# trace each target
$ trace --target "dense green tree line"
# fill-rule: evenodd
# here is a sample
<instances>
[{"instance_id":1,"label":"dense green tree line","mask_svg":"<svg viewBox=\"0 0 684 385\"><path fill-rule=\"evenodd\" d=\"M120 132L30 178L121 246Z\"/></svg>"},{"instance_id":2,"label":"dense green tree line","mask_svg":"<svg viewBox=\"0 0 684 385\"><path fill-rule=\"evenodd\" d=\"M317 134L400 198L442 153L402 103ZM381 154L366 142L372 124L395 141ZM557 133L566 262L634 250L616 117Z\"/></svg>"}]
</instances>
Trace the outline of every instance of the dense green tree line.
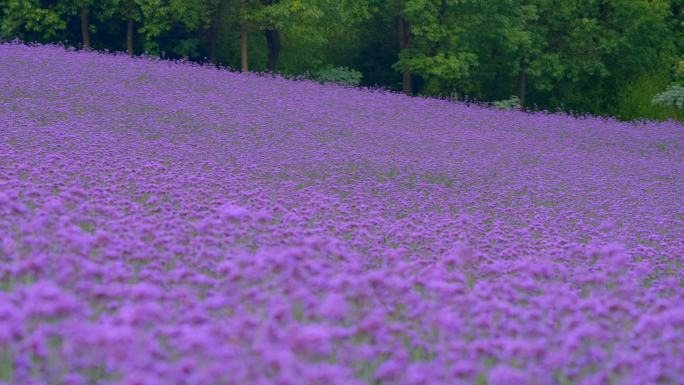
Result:
<instances>
[{"instance_id":1,"label":"dense green tree line","mask_svg":"<svg viewBox=\"0 0 684 385\"><path fill-rule=\"evenodd\" d=\"M0 0L0 36L5 39L19 38L26 41L62 42L88 49L105 49L209 62L243 70L270 71L291 75L306 75L325 79L342 77L351 85L358 80L357 71L362 74L361 84L400 90L408 94L436 95L462 100L487 101L508 100L524 109L546 109L612 115L626 119L643 118L665 118L675 115L677 107L651 103L652 98L676 79L676 67L684 52L684 0Z\"/></svg>"}]
</instances>

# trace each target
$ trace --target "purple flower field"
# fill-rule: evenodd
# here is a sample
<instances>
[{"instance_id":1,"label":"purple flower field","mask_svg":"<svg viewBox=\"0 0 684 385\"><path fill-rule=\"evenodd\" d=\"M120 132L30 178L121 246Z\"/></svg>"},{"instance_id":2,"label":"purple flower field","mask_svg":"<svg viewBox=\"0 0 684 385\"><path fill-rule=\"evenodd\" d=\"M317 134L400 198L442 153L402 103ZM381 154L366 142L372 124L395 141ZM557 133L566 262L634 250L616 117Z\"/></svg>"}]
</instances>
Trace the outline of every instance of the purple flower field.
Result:
<instances>
[{"instance_id":1,"label":"purple flower field","mask_svg":"<svg viewBox=\"0 0 684 385\"><path fill-rule=\"evenodd\" d=\"M612 120L490 110L442 101L234 73L195 65L5 43L0 46L0 384L107 385L329 385L523 385L684 384L684 126L676 123L619 123Z\"/></svg>"}]
</instances>

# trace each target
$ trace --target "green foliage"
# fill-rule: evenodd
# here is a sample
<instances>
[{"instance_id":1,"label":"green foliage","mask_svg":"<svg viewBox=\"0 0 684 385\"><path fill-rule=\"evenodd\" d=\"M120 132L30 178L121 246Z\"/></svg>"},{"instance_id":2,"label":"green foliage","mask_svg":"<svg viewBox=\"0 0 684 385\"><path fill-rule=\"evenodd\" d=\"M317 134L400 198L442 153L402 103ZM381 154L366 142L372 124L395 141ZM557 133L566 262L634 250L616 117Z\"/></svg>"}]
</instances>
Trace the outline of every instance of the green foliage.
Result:
<instances>
[{"instance_id":1,"label":"green foliage","mask_svg":"<svg viewBox=\"0 0 684 385\"><path fill-rule=\"evenodd\" d=\"M674 68L674 82L670 84L665 88L665 84L668 79L666 76L661 76L658 82L652 81L648 83L650 87L649 92L646 96L652 96L651 102L652 108L656 109L661 113L654 118L669 118L680 119L684 118L684 91L684 60L680 60ZM638 117L644 116L653 118L655 116L651 116L644 114L639 114ZM659 90L658 94L652 95ZM664 87L665 91L661 91Z\"/></svg>"},{"instance_id":2,"label":"green foliage","mask_svg":"<svg viewBox=\"0 0 684 385\"><path fill-rule=\"evenodd\" d=\"M317 71L312 78L322 83L334 83L347 86L359 86L363 77L362 73L358 71L345 67L330 67Z\"/></svg>"},{"instance_id":3,"label":"green foliage","mask_svg":"<svg viewBox=\"0 0 684 385\"><path fill-rule=\"evenodd\" d=\"M283 73L294 75L312 71L330 63L327 57L332 53L325 50L329 45L338 46L339 41L344 39L345 34L354 29L362 21L369 17L368 6L368 0L278 0L269 5L265 5L261 2L251 3L249 8L244 17L251 24L251 29L261 32L271 28L279 31L282 37L283 50L278 69Z\"/></svg>"},{"instance_id":4,"label":"green foliage","mask_svg":"<svg viewBox=\"0 0 684 385\"><path fill-rule=\"evenodd\" d=\"M459 85L459 81L466 79L471 68L477 65L477 56L467 43L468 31L465 27L464 23L467 19L464 14L468 1L461 2L420 0L406 0L403 5L403 9L400 15L405 18L410 26L413 37L413 44L400 52L398 61L394 67L398 70L408 70L423 77L426 81L425 94L448 94Z\"/></svg>"},{"instance_id":5,"label":"green foliage","mask_svg":"<svg viewBox=\"0 0 684 385\"><path fill-rule=\"evenodd\" d=\"M614 91L623 85L657 68L669 66L675 56L675 37L668 19L671 15L668 1L623 0L609 3L599 2L562 2L562 8L556 11L541 8L539 23L545 28L539 29L546 43L537 59L531 62L530 75L535 99L546 103L546 107L553 109L560 106L576 111L595 113L608 113L616 106L621 95Z\"/></svg>"},{"instance_id":6,"label":"green foliage","mask_svg":"<svg viewBox=\"0 0 684 385\"><path fill-rule=\"evenodd\" d=\"M520 109L521 106L519 97L517 96L512 96L511 98L503 100L493 102L492 104L495 108L505 110L511 110Z\"/></svg>"},{"instance_id":7,"label":"green foliage","mask_svg":"<svg viewBox=\"0 0 684 385\"><path fill-rule=\"evenodd\" d=\"M660 106L669 107L674 107L680 109L684 109L684 86L675 83L671 85L664 91L656 95L652 100L652 104Z\"/></svg>"},{"instance_id":8,"label":"green foliage","mask_svg":"<svg viewBox=\"0 0 684 385\"><path fill-rule=\"evenodd\" d=\"M652 103L653 97L667 87L671 80L669 73L662 72L649 73L638 76L625 82L618 87L616 109L610 113L624 120L643 119L657 119L661 120L670 118L674 116L676 112L673 108Z\"/></svg>"},{"instance_id":9,"label":"green foliage","mask_svg":"<svg viewBox=\"0 0 684 385\"><path fill-rule=\"evenodd\" d=\"M680 60L674 67L674 76L675 82L681 85L684 85L684 60Z\"/></svg>"},{"instance_id":10,"label":"green foliage","mask_svg":"<svg viewBox=\"0 0 684 385\"><path fill-rule=\"evenodd\" d=\"M205 28L208 23L211 10L206 2L201 0L134 0L134 4L138 7L141 13L144 24L139 30L149 41L172 29L176 24L180 24L189 31L193 31L201 28Z\"/></svg>"},{"instance_id":11,"label":"green foliage","mask_svg":"<svg viewBox=\"0 0 684 385\"><path fill-rule=\"evenodd\" d=\"M26 38L38 35L43 38L38 40L49 39L55 37L59 31L66 28L66 22L59 13L57 7L51 6L46 7L41 5L41 2L37 0L0 0L0 37L5 38Z\"/></svg>"},{"instance_id":12,"label":"green foliage","mask_svg":"<svg viewBox=\"0 0 684 385\"><path fill-rule=\"evenodd\" d=\"M268 66L285 75L314 74L316 80L351 85L379 86L401 91L404 82L411 85L407 92L489 102L501 108L519 108L512 95L523 95L526 108L613 115L623 119L655 118L662 119L678 116L681 88L670 84L684 85L684 61L680 75L668 72L684 54L684 3L680 0L612 0L608 1L508 0L487 1L477 0L0 0L0 38L42 42L63 42L76 46L81 45L80 8L85 5L89 10L91 45L96 49L122 50L126 48L127 22L133 20L135 52L201 61L210 56L220 64L240 68L240 27L245 28L248 39L249 70L264 71ZM265 36L276 32L277 46Z\"/></svg>"},{"instance_id":13,"label":"green foliage","mask_svg":"<svg viewBox=\"0 0 684 385\"><path fill-rule=\"evenodd\" d=\"M186 58L197 57L199 54L199 47L200 41L196 38L190 38L188 39L183 39L179 41L177 45L173 48L173 52L182 57Z\"/></svg>"}]
</instances>

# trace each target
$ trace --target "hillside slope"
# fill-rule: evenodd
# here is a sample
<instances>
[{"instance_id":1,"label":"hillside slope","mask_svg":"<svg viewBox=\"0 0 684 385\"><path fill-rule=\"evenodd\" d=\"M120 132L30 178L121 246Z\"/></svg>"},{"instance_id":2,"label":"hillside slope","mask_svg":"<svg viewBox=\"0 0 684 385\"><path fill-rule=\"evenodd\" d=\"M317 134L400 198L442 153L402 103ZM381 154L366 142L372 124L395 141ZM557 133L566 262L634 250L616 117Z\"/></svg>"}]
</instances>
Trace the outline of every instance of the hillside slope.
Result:
<instances>
[{"instance_id":1,"label":"hillside slope","mask_svg":"<svg viewBox=\"0 0 684 385\"><path fill-rule=\"evenodd\" d=\"M496 111L440 101L257 76L154 60L4 43L0 53L0 382L23 384L491 384L678 384L684 375L684 129L675 123L624 124L608 120Z\"/></svg>"}]
</instances>

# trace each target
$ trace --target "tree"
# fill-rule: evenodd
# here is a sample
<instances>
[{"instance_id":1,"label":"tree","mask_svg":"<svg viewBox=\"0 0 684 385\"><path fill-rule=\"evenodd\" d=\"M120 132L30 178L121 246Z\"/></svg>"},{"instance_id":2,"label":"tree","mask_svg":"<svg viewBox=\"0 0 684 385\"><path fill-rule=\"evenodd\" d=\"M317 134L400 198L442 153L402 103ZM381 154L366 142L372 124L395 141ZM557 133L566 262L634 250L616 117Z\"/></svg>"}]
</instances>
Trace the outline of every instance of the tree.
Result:
<instances>
[{"instance_id":1,"label":"tree","mask_svg":"<svg viewBox=\"0 0 684 385\"><path fill-rule=\"evenodd\" d=\"M27 40L48 41L66 28L66 23L56 6L43 6L39 0L0 0L0 37L5 38L21 38Z\"/></svg>"},{"instance_id":2,"label":"tree","mask_svg":"<svg viewBox=\"0 0 684 385\"><path fill-rule=\"evenodd\" d=\"M223 11L226 4L226 0L214 0L211 4L211 21L209 33L209 42L210 60L214 65L218 65L218 50L220 33L223 19Z\"/></svg>"},{"instance_id":3,"label":"tree","mask_svg":"<svg viewBox=\"0 0 684 385\"><path fill-rule=\"evenodd\" d=\"M408 50L411 46L411 25L402 15L396 16L397 33L400 51ZM411 71L407 68L402 68L402 89L405 94L410 95L413 93Z\"/></svg>"},{"instance_id":4,"label":"tree","mask_svg":"<svg viewBox=\"0 0 684 385\"><path fill-rule=\"evenodd\" d=\"M79 6L80 10L81 24L82 40L82 44L84 49L90 49L90 36L89 5L90 7L89 1L84 0L80 0L80 4Z\"/></svg>"},{"instance_id":5,"label":"tree","mask_svg":"<svg viewBox=\"0 0 684 385\"><path fill-rule=\"evenodd\" d=\"M267 24L264 32L267 43L268 49L268 62L267 69L271 72L275 70L275 69L280 52L281 48L280 33L278 29L273 25L269 25ZM262 0L262 4L266 6L273 6L278 4L280 0Z\"/></svg>"},{"instance_id":6,"label":"tree","mask_svg":"<svg viewBox=\"0 0 684 385\"><path fill-rule=\"evenodd\" d=\"M538 0L509 0L495 2L473 3L464 10L461 22L467 33L462 39L462 44L470 48L477 58L477 64L471 68L468 79L463 86L465 92L476 98L488 100L494 99L516 100L514 104L520 109L525 110L527 95L528 72L530 65L538 56L543 42L536 30L538 17ZM471 33L475 28L479 33ZM517 95L514 99L510 95Z\"/></svg>"},{"instance_id":7,"label":"tree","mask_svg":"<svg viewBox=\"0 0 684 385\"><path fill-rule=\"evenodd\" d=\"M505 42L518 35L518 25L522 23L513 21L520 14L514 1L508 0L493 2L485 2L473 0L456 1L452 0L405 0L400 16L410 25L410 44L404 44L398 61L393 67L400 71L410 71L424 79L425 83L422 92L431 95L441 95L459 99L466 93L479 93L478 84L472 80L476 77L475 72L485 55L496 56L495 62L500 62L502 58L511 58L505 53L512 50L512 43ZM483 46L482 42L489 43Z\"/></svg>"},{"instance_id":8,"label":"tree","mask_svg":"<svg viewBox=\"0 0 684 385\"><path fill-rule=\"evenodd\" d=\"M394 31L388 28L388 32L392 31L396 36L396 40L399 54L404 51L408 50L412 45L413 36L412 31L412 25L407 19L404 13L406 0L391 0L389 1L380 1L373 4L375 8L386 14L384 23L394 24ZM409 96L413 93L413 86L412 75L410 69L406 67L398 68L401 73L402 79L401 83L402 91Z\"/></svg>"},{"instance_id":9,"label":"tree","mask_svg":"<svg viewBox=\"0 0 684 385\"><path fill-rule=\"evenodd\" d=\"M42 42L64 42L86 48L125 50L131 56L136 48L148 54L202 61L205 57L218 66L219 62L244 70L269 71L292 75L344 78L345 84L356 84L362 72L362 85L388 87L409 94L417 93L483 101L512 101L516 95L520 109L544 109L609 114L623 118L663 117L667 111L651 105L651 99L675 79L669 69L681 58L684 50L684 0L235 0L0 0L0 38Z\"/></svg>"},{"instance_id":10,"label":"tree","mask_svg":"<svg viewBox=\"0 0 684 385\"><path fill-rule=\"evenodd\" d=\"M673 118L677 120L677 110L681 110L684 109L684 59L679 61L675 68L675 81L671 84L663 91L657 94L653 97L651 102L653 105L672 109L673 113Z\"/></svg>"},{"instance_id":11,"label":"tree","mask_svg":"<svg viewBox=\"0 0 684 385\"><path fill-rule=\"evenodd\" d=\"M142 21L142 16L138 0L100 0L97 4L97 8L93 8L100 20L118 20L126 23L125 34L125 43L126 51L129 56L133 56L134 52L134 26Z\"/></svg>"},{"instance_id":12,"label":"tree","mask_svg":"<svg viewBox=\"0 0 684 385\"><path fill-rule=\"evenodd\" d=\"M204 31L210 23L211 17L211 3L204 0L134 0L141 15L142 25L138 30L144 37L145 51L151 54L159 54L160 50L159 44L156 40L162 35L177 27L189 32L198 31ZM172 39L174 44L170 49L181 56L188 57L196 51L199 39L193 37L189 39Z\"/></svg>"},{"instance_id":13,"label":"tree","mask_svg":"<svg viewBox=\"0 0 684 385\"><path fill-rule=\"evenodd\" d=\"M266 40L268 52L268 62L266 68L270 71L275 71L283 46L283 38L308 46L310 52L317 52L323 54L325 45L339 34L340 30L350 28L360 21L369 16L367 0L261 0L249 4L249 8L245 7L244 18L250 29L264 33ZM321 62L314 59L310 64L314 66L320 66Z\"/></svg>"},{"instance_id":14,"label":"tree","mask_svg":"<svg viewBox=\"0 0 684 385\"><path fill-rule=\"evenodd\" d=\"M564 24L569 25L567 37L558 51L559 56L563 61L562 72L555 78L560 85L555 87L554 94L572 109L594 113L613 110L622 84L628 84L637 78L655 68L671 65L676 57L672 31L668 28L669 6L667 1L629 0L620 0L611 2L593 2L575 9L566 20Z\"/></svg>"},{"instance_id":15,"label":"tree","mask_svg":"<svg viewBox=\"0 0 684 385\"><path fill-rule=\"evenodd\" d=\"M133 43L134 39L134 26L136 22L140 22L142 17L139 5L137 4L135 0L121 0L120 12L126 22L126 49L129 56L134 56L134 47Z\"/></svg>"},{"instance_id":16,"label":"tree","mask_svg":"<svg viewBox=\"0 0 684 385\"><path fill-rule=\"evenodd\" d=\"M90 20L91 7L93 6L93 0L69 0L58 3L58 5L61 14L65 16L74 15L78 15L80 23L81 47L85 50L89 50L91 47L91 30L92 26Z\"/></svg>"},{"instance_id":17,"label":"tree","mask_svg":"<svg viewBox=\"0 0 684 385\"><path fill-rule=\"evenodd\" d=\"M240 30L241 52L241 70L246 73L249 69L248 58L248 41L249 25L247 19L248 5L248 1L240 1Z\"/></svg>"}]
</instances>

